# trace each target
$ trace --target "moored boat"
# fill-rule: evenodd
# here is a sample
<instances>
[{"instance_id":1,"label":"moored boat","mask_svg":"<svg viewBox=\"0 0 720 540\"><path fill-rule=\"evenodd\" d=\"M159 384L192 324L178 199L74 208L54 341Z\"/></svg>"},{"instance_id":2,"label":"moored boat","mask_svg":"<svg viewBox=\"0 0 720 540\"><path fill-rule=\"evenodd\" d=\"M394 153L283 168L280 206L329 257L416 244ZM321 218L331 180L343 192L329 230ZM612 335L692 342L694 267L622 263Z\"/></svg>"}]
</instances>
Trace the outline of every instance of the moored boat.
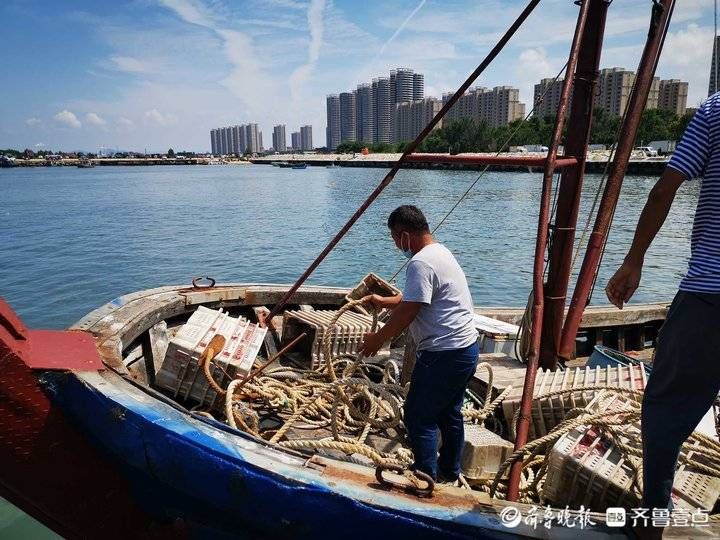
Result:
<instances>
[{"instance_id":1,"label":"moored boat","mask_svg":"<svg viewBox=\"0 0 720 540\"><path fill-rule=\"evenodd\" d=\"M431 497L424 497L403 477L394 478L395 486L377 480L375 468L312 451L285 448L194 411L186 402L153 385L156 370L151 329L164 320L170 328L179 326L201 306L249 315L256 308L275 305L288 287L256 284L242 284L210 287L167 287L126 295L98 308L74 325L69 339L92 335L90 342L56 348L52 359L38 358L45 335L27 331L4 305L0 333L4 344L0 388L14 399L0 403L0 433L7 434L19 416L25 419L26 462L13 452L19 442L8 437L0 438L0 452L6 464L0 483L12 501L70 536L83 536L90 532L113 533L114 519L129 511L135 520L116 529L153 530L159 535L182 531L192 537L227 538L243 531L269 537L322 538L330 531L351 538L397 538L411 535L423 538L574 538L578 528L559 524L545 532L521 521L508 528L506 508L512 506L524 514L533 511L531 505L492 499L486 493L442 485L435 486ZM349 291L325 287L305 287L298 290L291 306L340 307ZM606 527L604 514L569 511L574 520L586 519L583 534L591 538L625 537L626 530ZM96 504L87 497L113 502L101 515L69 510L49 518L58 507L68 506L66 476L81 497L86 510ZM47 464L32 460L50 436L55 440L55 457ZM35 480L44 497L27 500L22 495ZM62 467L52 479L40 482L52 467ZM46 399L49 413L39 414L37 404ZM52 425L62 419L62 432Z\"/></svg>"}]
</instances>

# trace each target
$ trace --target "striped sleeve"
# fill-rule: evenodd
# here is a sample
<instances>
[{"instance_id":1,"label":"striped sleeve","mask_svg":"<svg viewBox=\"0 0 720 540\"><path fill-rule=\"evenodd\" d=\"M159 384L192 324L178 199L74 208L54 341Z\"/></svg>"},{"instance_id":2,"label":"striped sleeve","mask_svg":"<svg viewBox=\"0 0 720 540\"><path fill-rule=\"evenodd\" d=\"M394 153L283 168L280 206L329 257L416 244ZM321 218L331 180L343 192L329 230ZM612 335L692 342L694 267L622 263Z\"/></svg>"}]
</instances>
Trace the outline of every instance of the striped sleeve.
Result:
<instances>
[{"instance_id":1,"label":"striped sleeve","mask_svg":"<svg viewBox=\"0 0 720 540\"><path fill-rule=\"evenodd\" d=\"M688 125L680 141L667 166L680 172L689 180L703 175L709 154L709 128L706 114L705 107L700 107Z\"/></svg>"}]
</instances>

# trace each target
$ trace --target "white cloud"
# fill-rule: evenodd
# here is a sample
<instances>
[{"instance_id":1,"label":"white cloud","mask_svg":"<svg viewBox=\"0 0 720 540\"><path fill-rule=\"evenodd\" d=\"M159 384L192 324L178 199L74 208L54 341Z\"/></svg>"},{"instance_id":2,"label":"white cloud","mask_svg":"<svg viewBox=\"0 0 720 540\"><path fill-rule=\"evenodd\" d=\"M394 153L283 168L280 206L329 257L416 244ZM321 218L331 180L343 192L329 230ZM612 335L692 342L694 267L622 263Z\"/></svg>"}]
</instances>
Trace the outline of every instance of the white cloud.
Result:
<instances>
[{"instance_id":1,"label":"white cloud","mask_svg":"<svg viewBox=\"0 0 720 540\"><path fill-rule=\"evenodd\" d=\"M212 14L202 2L194 0L159 0L160 4L175 12L180 18L186 22L210 28L213 24L213 18Z\"/></svg>"},{"instance_id":2,"label":"white cloud","mask_svg":"<svg viewBox=\"0 0 720 540\"><path fill-rule=\"evenodd\" d=\"M33 117L31 117L25 121L26 126L29 127L34 127L42 125L42 121L40 119Z\"/></svg>"},{"instance_id":3,"label":"white cloud","mask_svg":"<svg viewBox=\"0 0 720 540\"><path fill-rule=\"evenodd\" d=\"M85 119L86 123L99 127L106 127L106 122L101 116L94 112L90 112L85 115Z\"/></svg>"},{"instance_id":4,"label":"white cloud","mask_svg":"<svg viewBox=\"0 0 720 540\"><path fill-rule=\"evenodd\" d=\"M320 55L320 51L322 44L324 28L323 14L325 7L325 0L312 0L307 11L307 18L310 31L310 42L308 48L308 56L307 63L297 68L290 76L290 87L291 95L295 103L298 103L301 98L302 88L306 83L309 77L316 66Z\"/></svg>"},{"instance_id":5,"label":"white cloud","mask_svg":"<svg viewBox=\"0 0 720 540\"><path fill-rule=\"evenodd\" d=\"M165 126L172 122L174 119L173 115L169 114L164 114L159 111L155 108L146 111L144 117L151 123L161 126Z\"/></svg>"},{"instance_id":6,"label":"white cloud","mask_svg":"<svg viewBox=\"0 0 720 540\"><path fill-rule=\"evenodd\" d=\"M62 110L54 116L55 121L62 127L79 128L83 125L81 123L78 119L75 114L70 111L66 110Z\"/></svg>"},{"instance_id":7,"label":"white cloud","mask_svg":"<svg viewBox=\"0 0 720 540\"><path fill-rule=\"evenodd\" d=\"M119 127L127 130L131 130L134 129L135 125L133 121L125 117L121 117L118 119L118 123Z\"/></svg>"},{"instance_id":8,"label":"white cloud","mask_svg":"<svg viewBox=\"0 0 720 540\"><path fill-rule=\"evenodd\" d=\"M696 107L707 95L712 55L713 29L709 27L701 27L694 23L690 23L685 27L673 32L669 32L666 39L662 56L658 66L657 74L663 78L678 78L689 83L688 107Z\"/></svg>"},{"instance_id":9,"label":"white cloud","mask_svg":"<svg viewBox=\"0 0 720 540\"><path fill-rule=\"evenodd\" d=\"M307 8L307 3L303 2L299 2L294 0L263 0L262 3L263 7L272 6L283 9L295 9L299 10Z\"/></svg>"},{"instance_id":10,"label":"white cloud","mask_svg":"<svg viewBox=\"0 0 720 540\"><path fill-rule=\"evenodd\" d=\"M151 71L151 68L148 62L131 57L125 56L111 56L110 61L113 65L114 68L120 71L130 73L145 73Z\"/></svg>"}]
</instances>

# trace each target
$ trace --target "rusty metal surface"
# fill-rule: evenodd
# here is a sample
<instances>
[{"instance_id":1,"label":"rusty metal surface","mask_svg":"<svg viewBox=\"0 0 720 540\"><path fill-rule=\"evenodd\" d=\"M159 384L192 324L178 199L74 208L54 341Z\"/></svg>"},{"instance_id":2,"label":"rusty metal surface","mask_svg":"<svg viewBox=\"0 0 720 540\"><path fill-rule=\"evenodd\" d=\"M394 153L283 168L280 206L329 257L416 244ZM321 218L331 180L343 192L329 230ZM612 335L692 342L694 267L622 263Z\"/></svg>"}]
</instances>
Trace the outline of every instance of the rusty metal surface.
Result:
<instances>
[{"instance_id":1,"label":"rusty metal surface","mask_svg":"<svg viewBox=\"0 0 720 540\"><path fill-rule=\"evenodd\" d=\"M37 361L39 355L49 355L52 366L75 350L76 338L82 337L83 349L77 356L83 356L89 337L93 354L97 358L92 338L80 332L70 332L68 341L61 337L63 351L53 351L58 342L57 332L48 336L39 331L27 331L27 339L18 338L0 325L0 464L0 495L65 538L128 538L152 535L162 538L182 538L182 532L151 523L132 499L126 479L99 454L48 398L43 379L48 372L31 368L27 358ZM0 302L6 320L14 315L5 302ZM54 371L57 376L73 376ZM87 364L80 363L80 367L87 370Z\"/></svg>"},{"instance_id":2,"label":"rusty metal surface","mask_svg":"<svg viewBox=\"0 0 720 540\"><path fill-rule=\"evenodd\" d=\"M0 298L0 341L5 348L20 359L31 369L76 370L98 370L104 368L95 346L95 341L92 335L82 331L27 330L22 322L6 301Z\"/></svg>"},{"instance_id":3,"label":"rusty metal surface","mask_svg":"<svg viewBox=\"0 0 720 540\"><path fill-rule=\"evenodd\" d=\"M563 171L558 190L557 209L552 238L552 248L548 255L548 270L544 301L545 305L539 365L545 369L555 369L562 325L564 317L568 284L570 277L576 227L584 174L584 165L591 126L596 87L609 0L590 0L588 6L588 24L581 41L576 70L573 74L573 101L568 122L565 153L578 159L580 166ZM566 82L571 78L566 75Z\"/></svg>"},{"instance_id":4,"label":"rusty metal surface","mask_svg":"<svg viewBox=\"0 0 720 540\"><path fill-rule=\"evenodd\" d=\"M515 446L515 450L519 450L526 444L528 437L534 385L539 362L544 306L544 286L545 252L547 248L549 235L549 222L552 186L554 177L556 156L565 120L565 111L570 96L571 84L571 75L575 72L582 39L585 33L588 12L591 1L586 1L581 4L567 66L567 73L562 88L560 101L547 161L545 165L537 231L533 275L533 298L530 354L527 359L527 368L520 407ZM510 470L507 498L511 501L516 501L518 497L522 465L521 461L515 461Z\"/></svg>"},{"instance_id":5,"label":"rusty metal surface","mask_svg":"<svg viewBox=\"0 0 720 540\"><path fill-rule=\"evenodd\" d=\"M559 355L563 358L569 359L572 355L575 344L575 337L594 282L597 270L618 200L628 162L633 148L641 116L644 109L675 4L675 0L663 0L653 4L650 28L638 69L634 88L629 100L616 151L596 218L592 232L589 238L582 265L563 329L560 342Z\"/></svg>"}]
</instances>

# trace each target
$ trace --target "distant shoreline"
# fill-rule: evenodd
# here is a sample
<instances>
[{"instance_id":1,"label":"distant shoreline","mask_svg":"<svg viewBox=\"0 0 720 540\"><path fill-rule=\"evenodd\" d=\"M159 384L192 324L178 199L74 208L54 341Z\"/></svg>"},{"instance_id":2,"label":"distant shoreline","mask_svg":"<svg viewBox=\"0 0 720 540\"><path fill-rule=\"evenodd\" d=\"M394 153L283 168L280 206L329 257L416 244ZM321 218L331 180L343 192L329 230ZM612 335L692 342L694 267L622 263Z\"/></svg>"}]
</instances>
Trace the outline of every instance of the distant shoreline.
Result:
<instances>
[{"instance_id":1,"label":"distant shoreline","mask_svg":"<svg viewBox=\"0 0 720 540\"><path fill-rule=\"evenodd\" d=\"M311 166L363 167L368 168L388 168L402 156L398 153L377 154L277 154L252 158L245 160L234 158L211 158L205 157L183 158L93 158L89 160L96 167L115 166L151 166L170 165L177 166L200 165L247 165L251 164L266 165L282 162L303 162ZM668 161L669 157L649 158L639 158L637 156L628 163L627 175L656 175L663 171ZM42 158L33 159L17 159L13 161L13 167L32 167L77 166L82 162L87 160L72 158L49 160ZM466 163L413 163L404 163L403 168L414 169L455 170L482 170L486 166ZM589 152L585 168L586 173L604 173L608 157L608 151ZM541 167L522 165L490 165L488 170L502 172L537 172ZM543 157L545 154L512 154L514 155Z\"/></svg>"}]
</instances>

